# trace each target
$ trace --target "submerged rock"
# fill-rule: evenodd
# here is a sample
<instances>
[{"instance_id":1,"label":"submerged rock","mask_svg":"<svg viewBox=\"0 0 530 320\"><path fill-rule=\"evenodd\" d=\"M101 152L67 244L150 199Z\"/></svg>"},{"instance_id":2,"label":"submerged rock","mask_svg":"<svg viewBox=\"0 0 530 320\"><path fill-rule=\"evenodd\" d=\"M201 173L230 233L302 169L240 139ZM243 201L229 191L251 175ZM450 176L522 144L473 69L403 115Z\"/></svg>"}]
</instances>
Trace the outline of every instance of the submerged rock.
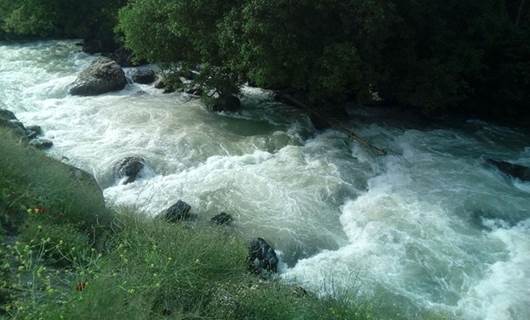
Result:
<instances>
[{"instance_id":1,"label":"submerged rock","mask_svg":"<svg viewBox=\"0 0 530 320\"><path fill-rule=\"evenodd\" d=\"M140 68L136 68L131 71L131 78L135 83L144 84L150 84L154 82L156 78L155 72L151 69L146 67L138 67Z\"/></svg>"},{"instance_id":2,"label":"submerged rock","mask_svg":"<svg viewBox=\"0 0 530 320\"><path fill-rule=\"evenodd\" d=\"M167 209L162 213L162 215L167 221L172 222L179 222L189 220L193 217L192 216L190 212L191 210L191 206L185 202L180 200L179 201Z\"/></svg>"},{"instance_id":3,"label":"submerged rock","mask_svg":"<svg viewBox=\"0 0 530 320\"><path fill-rule=\"evenodd\" d=\"M139 157L127 157L116 164L115 169L115 174L119 180L120 179L126 178L124 184L128 184L134 182L138 177L140 173L145 167L145 160Z\"/></svg>"},{"instance_id":4,"label":"submerged rock","mask_svg":"<svg viewBox=\"0 0 530 320\"><path fill-rule=\"evenodd\" d=\"M250 242L249 251L248 261L249 269L253 272L259 274L266 272L271 272L276 273L278 270L278 266L279 260L274 249L262 238L258 238Z\"/></svg>"},{"instance_id":5,"label":"submerged rock","mask_svg":"<svg viewBox=\"0 0 530 320\"><path fill-rule=\"evenodd\" d=\"M71 95L89 96L97 95L113 91L122 90L127 84L125 74L121 67L114 61L108 58L100 57L93 62L88 68L81 72L72 85L70 91Z\"/></svg>"},{"instance_id":6,"label":"submerged rock","mask_svg":"<svg viewBox=\"0 0 530 320\"><path fill-rule=\"evenodd\" d=\"M49 149L53 147L53 142L49 140L37 138L30 141L30 145L36 148L41 150L45 150Z\"/></svg>"},{"instance_id":7,"label":"submerged rock","mask_svg":"<svg viewBox=\"0 0 530 320\"><path fill-rule=\"evenodd\" d=\"M214 100L208 105L208 109L213 112L220 112L224 111L231 112L239 111L241 108L241 102L239 98L233 95L229 95L225 96L222 96Z\"/></svg>"},{"instance_id":8,"label":"submerged rock","mask_svg":"<svg viewBox=\"0 0 530 320\"><path fill-rule=\"evenodd\" d=\"M224 212L223 212L218 215L214 216L211 220L211 222L216 224L219 225L228 225L232 223L233 221L233 217L230 215Z\"/></svg>"},{"instance_id":9,"label":"submerged rock","mask_svg":"<svg viewBox=\"0 0 530 320\"><path fill-rule=\"evenodd\" d=\"M521 165L515 164L509 162L490 159L486 159L486 163L495 167L500 171L505 174L514 178L516 178L522 181L530 181L530 168Z\"/></svg>"}]
</instances>

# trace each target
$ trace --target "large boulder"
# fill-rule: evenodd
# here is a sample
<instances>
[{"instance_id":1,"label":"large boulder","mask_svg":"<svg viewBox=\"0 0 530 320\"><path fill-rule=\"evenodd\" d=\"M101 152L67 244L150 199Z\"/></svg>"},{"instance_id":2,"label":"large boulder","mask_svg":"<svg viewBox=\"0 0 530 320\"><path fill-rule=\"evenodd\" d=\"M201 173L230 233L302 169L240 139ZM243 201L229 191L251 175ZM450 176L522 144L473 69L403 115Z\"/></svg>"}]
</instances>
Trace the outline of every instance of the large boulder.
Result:
<instances>
[{"instance_id":1,"label":"large boulder","mask_svg":"<svg viewBox=\"0 0 530 320\"><path fill-rule=\"evenodd\" d=\"M130 75L132 80L136 83L143 84L149 84L153 83L156 79L156 75L154 71L152 69L145 67L139 67L130 71Z\"/></svg>"},{"instance_id":2,"label":"large boulder","mask_svg":"<svg viewBox=\"0 0 530 320\"><path fill-rule=\"evenodd\" d=\"M192 219L193 215L190 213L191 209L190 205L183 201L179 200L179 201L164 211L161 215L164 218L168 221L173 223L180 222Z\"/></svg>"},{"instance_id":3,"label":"large boulder","mask_svg":"<svg viewBox=\"0 0 530 320\"><path fill-rule=\"evenodd\" d=\"M78 77L72 85L70 92L73 95L88 96L92 96L114 91L122 90L127 84L125 74L121 67L114 61L108 58L103 57L99 57L86 69L80 73Z\"/></svg>"},{"instance_id":4,"label":"large boulder","mask_svg":"<svg viewBox=\"0 0 530 320\"><path fill-rule=\"evenodd\" d=\"M145 160L139 157L127 157L116 164L114 169L115 171L115 176L119 179L126 178L123 184L128 184L134 182L138 177L145 166Z\"/></svg>"},{"instance_id":5,"label":"large boulder","mask_svg":"<svg viewBox=\"0 0 530 320\"><path fill-rule=\"evenodd\" d=\"M208 109L213 112L220 112L224 111L231 112L239 111L241 108L241 102L239 98L233 95L226 95L224 96L218 97L208 104Z\"/></svg>"},{"instance_id":6,"label":"large boulder","mask_svg":"<svg viewBox=\"0 0 530 320\"><path fill-rule=\"evenodd\" d=\"M278 266L279 260L274 249L262 238L258 238L251 241L249 248L248 265L250 270L255 273L260 274L273 272L275 274L278 270Z\"/></svg>"},{"instance_id":7,"label":"large boulder","mask_svg":"<svg viewBox=\"0 0 530 320\"><path fill-rule=\"evenodd\" d=\"M530 181L530 168L521 165L515 164L509 162L490 159L486 159L486 163L493 166L503 173L514 178L518 179L522 181Z\"/></svg>"}]
</instances>

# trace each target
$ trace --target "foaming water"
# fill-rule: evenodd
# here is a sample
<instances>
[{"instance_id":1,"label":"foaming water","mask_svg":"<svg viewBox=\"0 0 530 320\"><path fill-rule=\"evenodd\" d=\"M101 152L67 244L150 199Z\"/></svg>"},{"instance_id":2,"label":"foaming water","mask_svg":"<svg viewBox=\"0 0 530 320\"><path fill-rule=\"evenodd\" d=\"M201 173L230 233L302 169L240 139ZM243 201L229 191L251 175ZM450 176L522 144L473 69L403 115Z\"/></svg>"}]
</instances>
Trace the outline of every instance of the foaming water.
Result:
<instances>
[{"instance_id":1,"label":"foaming water","mask_svg":"<svg viewBox=\"0 0 530 320\"><path fill-rule=\"evenodd\" d=\"M388 156L376 158L348 140L346 135L332 130L316 135L308 121L295 110L271 101L265 92L255 89L245 89L244 111L237 115L208 113L199 101L178 93L165 95L149 86L130 84L122 91L95 97L73 97L68 95L68 86L94 58L79 52L73 41L56 41L24 44L0 44L0 108L12 109L25 124L39 124L55 145L49 154L92 172L104 189L105 196L110 205L131 207L153 216L179 199L189 202L204 221L223 210L236 217L236 228L247 237L263 236L281 250L285 265L281 277L287 281L294 281L320 294L348 293L381 302L379 308L392 317L419 318L432 312L462 319L530 319L530 184L506 178L482 162L486 156L530 165L530 141L527 133L473 121L449 128L431 128L390 119L363 109L350 125L361 135L390 151ZM130 155L145 157L148 167L136 183L122 185L113 178L113 164Z\"/></svg>"}]
</instances>

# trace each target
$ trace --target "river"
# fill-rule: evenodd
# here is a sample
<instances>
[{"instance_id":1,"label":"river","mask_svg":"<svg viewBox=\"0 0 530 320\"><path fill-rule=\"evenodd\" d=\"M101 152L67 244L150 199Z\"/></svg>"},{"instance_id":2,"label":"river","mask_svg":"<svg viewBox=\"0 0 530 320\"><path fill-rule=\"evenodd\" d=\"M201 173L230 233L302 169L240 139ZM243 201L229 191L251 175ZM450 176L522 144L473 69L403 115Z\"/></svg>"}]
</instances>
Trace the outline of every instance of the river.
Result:
<instances>
[{"instance_id":1,"label":"river","mask_svg":"<svg viewBox=\"0 0 530 320\"><path fill-rule=\"evenodd\" d=\"M68 86L95 57L81 53L74 41L48 41L19 44L0 43L0 107L13 111L26 124L42 125L46 137L55 143L50 155L93 173L103 189L108 204L115 207L128 207L150 215L156 214L180 199L189 203L204 222L223 210L235 216L237 230L245 237L263 236L280 251L283 264L280 275L283 281L292 281L320 294L342 293L381 302L374 306L392 315L400 313L411 319L420 318L431 312L447 314L452 318L477 320L530 319L530 185L506 177L484 163L485 156L530 165L530 135L526 132L472 120L449 125L436 125L386 116L384 112L365 109L352 110L351 128L373 143L390 151L387 156L377 157L351 142L343 132L331 130L316 134L307 118L294 109L272 101L266 91L245 87L244 110L237 114L210 114L199 101L178 93L166 94L150 86L131 84L123 91L94 97L75 97L68 95ZM121 185L113 178L112 169L114 163L130 155L139 155L147 160L148 167L136 183Z\"/></svg>"}]
</instances>

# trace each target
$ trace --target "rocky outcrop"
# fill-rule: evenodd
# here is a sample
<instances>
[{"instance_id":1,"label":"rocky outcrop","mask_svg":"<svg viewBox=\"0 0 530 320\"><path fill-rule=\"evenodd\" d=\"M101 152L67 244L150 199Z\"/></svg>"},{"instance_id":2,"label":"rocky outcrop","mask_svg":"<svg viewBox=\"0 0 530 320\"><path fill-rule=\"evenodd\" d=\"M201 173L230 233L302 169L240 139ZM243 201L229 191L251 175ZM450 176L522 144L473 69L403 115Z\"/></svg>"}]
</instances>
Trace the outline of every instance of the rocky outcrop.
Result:
<instances>
[{"instance_id":1,"label":"rocky outcrop","mask_svg":"<svg viewBox=\"0 0 530 320\"><path fill-rule=\"evenodd\" d=\"M80 73L70 89L70 93L73 95L88 96L92 96L114 91L122 90L127 84L125 74L121 67L114 61L108 58L100 57L93 62L89 67Z\"/></svg>"},{"instance_id":2,"label":"rocky outcrop","mask_svg":"<svg viewBox=\"0 0 530 320\"><path fill-rule=\"evenodd\" d=\"M233 217L230 215L224 212L221 213L215 216L211 219L211 222L218 225L230 225L233 221Z\"/></svg>"},{"instance_id":3,"label":"rocky outcrop","mask_svg":"<svg viewBox=\"0 0 530 320\"><path fill-rule=\"evenodd\" d=\"M530 168L521 165L515 164L509 162L496 160L492 159L486 159L486 163L493 166L497 169L504 174L509 176L526 182L530 181Z\"/></svg>"},{"instance_id":4,"label":"rocky outcrop","mask_svg":"<svg viewBox=\"0 0 530 320\"><path fill-rule=\"evenodd\" d=\"M193 216L191 213L191 206L183 201L179 200L179 201L164 211L161 215L163 218L170 222L176 223L189 220L193 218Z\"/></svg>"},{"instance_id":5,"label":"rocky outcrop","mask_svg":"<svg viewBox=\"0 0 530 320\"><path fill-rule=\"evenodd\" d=\"M151 69L146 67L139 67L130 71L130 75L132 80L136 83L143 84L150 84L154 82L155 82L156 78L155 72Z\"/></svg>"},{"instance_id":6,"label":"rocky outcrop","mask_svg":"<svg viewBox=\"0 0 530 320\"><path fill-rule=\"evenodd\" d=\"M118 179L125 179L124 184L128 184L134 182L138 177L145 166L145 160L139 157L128 157L118 162L114 167L115 175Z\"/></svg>"},{"instance_id":7,"label":"rocky outcrop","mask_svg":"<svg viewBox=\"0 0 530 320\"><path fill-rule=\"evenodd\" d=\"M53 142L49 140L45 139L37 138L32 140L31 140L29 144L34 147L40 150L45 150L49 149L53 147Z\"/></svg>"},{"instance_id":8,"label":"rocky outcrop","mask_svg":"<svg viewBox=\"0 0 530 320\"><path fill-rule=\"evenodd\" d=\"M233 95L225 95L227 96L222 96L217 98L210 102L207 106L209 111L216 112L220 112L224 111L229 112L235 112L240 110L241 108L241 102L239 98Z\"/></svg>"},{"instance_id":9,"label":"rocky outcrop","mask_svg":"<svg viewBox=\"0 0 530 320\"><path fill-rule=\"evenodd\" d=\"M275 273L278 271L278 266L279 260L274 249L262 238L258 238L250 242L249 250L248 263L249 270L257 274L270 273L272 272Z\"/></svg>"}]
</instances>

